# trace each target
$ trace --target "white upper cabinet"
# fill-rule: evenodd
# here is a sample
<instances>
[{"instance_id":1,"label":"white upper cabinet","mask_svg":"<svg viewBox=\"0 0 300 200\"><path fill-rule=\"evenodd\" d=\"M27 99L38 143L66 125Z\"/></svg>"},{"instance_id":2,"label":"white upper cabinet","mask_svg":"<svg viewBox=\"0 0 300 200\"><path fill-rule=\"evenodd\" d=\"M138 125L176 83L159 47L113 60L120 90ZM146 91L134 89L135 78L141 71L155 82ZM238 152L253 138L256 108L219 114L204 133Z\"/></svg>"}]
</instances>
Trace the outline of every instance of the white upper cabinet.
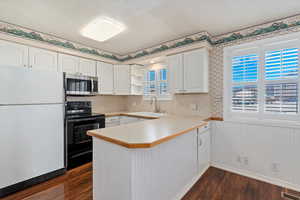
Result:
<instances>
[{"instance_id":1,"label":"white upper cabinet","mask_svg":"<svg viewBox=\"0 0 300 200\"><path fill-rule=\"evenodd\" d=\"M114 66L111 64L106 63L102 62L97 62L97 67L98 85L98 89L100 94L113 94L114 92Z\"/></svg>"},{"instance_id":2,"label":"white upper cabinet","mask_svg":"<svg viewBox=\"0 0 300 200\"><path fill-rule=\"evenodd\" d=\"M201 49L195 50L194 51L186 52L182 54L173 55L168 57L168 63L170 71L170 78L172 85L172 89L174 93L208 93L208 64L209 66L208 59L208 50L205 48Z\"/></svg>"},{"instance_id":3,"label":"white upper cabinet","mask_svg":"<svg viewBox=\"0 0 300 200\"><path fill-rule=\"evenodd\" d=\"M87 59L80 58L79 65L79 72L81 75L90 76L94 76L92 77L96 76L96 61Z\"/></svg>"},{"instance_id":4,"label":"white upper cabinet","mask_svg":"<svg viewBox=\"0 0 300 200\"><path fill-rule=\"evenodd\" d=\"M114 68L114 91L116 95L130 95L131 91L130 87L131 83L130 72L130 66L128 65L115 65Z\"/></svg>"},{"instance_id":5,"label":"white upper cabinet","mask_svg":"<svg viewBox=\"0 0 300 200\"><path fill-rule=\"evenodd\" d=\"M184 53L183 59L184 61L184 88L185 92L194 93L204 93L208 92L208 54L207 49L202 49Z\"/></svg>"},{"instance_id":6,"label":"white upper cabinet","mask_svg":"<svg viewBox=\"0 0 300 200\"><path fill-rule=\"evenodd\" d=\"M184 91L184 78L183 80L184 74L183 59L183 55L181 54L176 54L178 55L173 55L168 57L167 59L168 65L170 72L171 75L169 79L172 84L171 85L171 90L176 93L183 93Z\"/></svg>"},{"instance_id":7,"label":"white upper cabinet","mask_svg":"<svg viewBox=\"0 0 300 200\"><path fill-rule=\"evenodd\" d=\"M23 67L27 67L28 65L28 47L14 43L4 41L0 41L0 66L8 66Z\"/></svg>"},{"instance_id":8,"label":"white upper cabinet","mask_svg":"<svg viewBox=\"0 0 300 200\"><path fill-rule=\"evenodd\" d=\"M136 65L131 65L131 95L143 95L144 87L143 89L144 82L145 70L142 66Z\"/></svg>"},{"instance_id":9,"label":"white upper cabinet","mask_svg":"<svg viewBox=\"0 0 300 200\"><path fill-rule=\"evenodd\" d=\"M29 47L29 67L35 69L39 70L54 71L58 71L58 53L41 49Z\"/></svg>"},{"instance_id":10,"label":"white upper cabinet","mask_svg":"<svg viewBox=\"0 0 300 200\"><path fill-rule=\"evenodd\" d=\"M71 56L72 55L59 54L58 59L59 67L60 71L65 72L71 74L75 74L79 72L79 62L80 58L79 57Z\"/></svg>"}]
</instances>

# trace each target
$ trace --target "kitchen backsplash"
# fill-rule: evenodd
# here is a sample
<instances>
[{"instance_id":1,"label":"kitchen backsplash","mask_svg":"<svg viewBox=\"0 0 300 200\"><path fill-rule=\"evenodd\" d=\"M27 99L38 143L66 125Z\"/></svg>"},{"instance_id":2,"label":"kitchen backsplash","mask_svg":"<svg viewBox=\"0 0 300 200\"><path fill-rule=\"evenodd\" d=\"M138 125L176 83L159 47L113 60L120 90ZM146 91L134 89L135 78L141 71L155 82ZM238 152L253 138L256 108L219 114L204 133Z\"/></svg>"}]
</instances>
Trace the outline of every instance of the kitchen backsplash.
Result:
<instances>
[{"instance_id":1,"label":"kitchen backsplash","mask_svg":"<svg viewBox=\"0 0 300 200\"><path fill-rule=\"evenodd\" d=\"M209 116L210 116L210 96L207 94L187 94L183 95L174 95L172 100L166 100L158 101L158 104L161 112L166 112L172 114L188 115ZM153 112L154 110L154 105L151 104L151 101L147 100L146 101L140 96L129 96L127 99L127 110L131 112L144 111L148 111Z\"/></svg>"}]
</instances>

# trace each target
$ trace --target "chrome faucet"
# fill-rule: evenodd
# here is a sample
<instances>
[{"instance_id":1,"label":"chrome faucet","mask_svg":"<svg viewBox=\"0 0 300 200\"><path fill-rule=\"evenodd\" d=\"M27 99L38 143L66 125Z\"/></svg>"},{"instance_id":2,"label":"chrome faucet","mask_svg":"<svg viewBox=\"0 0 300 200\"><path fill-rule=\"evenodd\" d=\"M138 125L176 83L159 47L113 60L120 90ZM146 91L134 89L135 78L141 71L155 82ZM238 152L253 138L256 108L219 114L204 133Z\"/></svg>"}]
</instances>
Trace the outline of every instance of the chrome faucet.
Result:
<instances>
[{"instance_id":1,"label":"chrome faucet","mask_svg":"<svg viewBox=\"0 0 300 200\"><path fill-rule=\"evenodd\" d=\"M154 105L154 111L155 113L159 113L160 111L160 109L158 105L158 101L156 96L152 96L151 99L151 105Z\"/></svg>"}]
</instances>

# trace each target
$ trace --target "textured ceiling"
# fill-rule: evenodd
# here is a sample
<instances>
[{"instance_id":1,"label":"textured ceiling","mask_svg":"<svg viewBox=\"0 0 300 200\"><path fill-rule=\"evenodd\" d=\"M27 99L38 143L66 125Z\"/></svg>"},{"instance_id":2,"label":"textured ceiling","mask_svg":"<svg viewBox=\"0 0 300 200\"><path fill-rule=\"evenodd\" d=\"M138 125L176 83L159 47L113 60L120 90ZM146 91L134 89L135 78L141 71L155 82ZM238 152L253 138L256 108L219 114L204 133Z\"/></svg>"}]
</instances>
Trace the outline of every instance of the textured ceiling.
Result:
<instances>
[{"instance_id":1,"label":"textured ceiling","mask_svg":"<svg viewBox=\"0 0 300 200\"><path fill-rule=\"evenodd\" d=\"M254 25L264 23L300 13L300 0L294 0L215 0L136 0L28 0L24 1L16 0L0 0L0 20L19 25L41 32L47 33L86 45L118 54L123 55L167 41L175 39L205 30L214 35L218 35ZM105 42L97 42L79 35L82 27L98 16L107 16L118 20L127 26L127 30L119 35Z\"/></svg>"}]
</instances>

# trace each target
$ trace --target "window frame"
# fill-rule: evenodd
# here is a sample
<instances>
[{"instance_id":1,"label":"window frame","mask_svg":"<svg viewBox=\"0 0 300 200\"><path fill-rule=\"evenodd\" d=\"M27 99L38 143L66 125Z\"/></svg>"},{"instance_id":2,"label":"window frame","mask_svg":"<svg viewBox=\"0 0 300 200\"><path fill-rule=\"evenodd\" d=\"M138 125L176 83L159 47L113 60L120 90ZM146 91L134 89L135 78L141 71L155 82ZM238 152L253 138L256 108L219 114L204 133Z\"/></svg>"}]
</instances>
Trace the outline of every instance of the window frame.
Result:
<instances>
[{"instance_id":1,"label":"window frame","mask_svg":"<svg viewBox=\"0 0 300 200\"><path fill-rule=\"evenodd\" d=\"M223 56L224 66L223 71L224 75L223 104L223 112L224 120L229 121L293 121L300 121L300 67L298 68L298 77L293 79L279 80L266 80L265 75L265 53L268 51L274 51L277 49L293 48L296 47L300 50L300 33L295 33L256 41L238 45L226 47L223 50ZM232 111L232 86L241 84L233 83L232 78L232 58L238 56L246 55L250 53L254 53L256 52L259 58L258 63L258 77L257 81L258 107L258 113L242 113ZM298 113L294 115L290 114L278 113L267 113L264 111L265 99L265 88L268 83L298 83ZM241 85L255 85L250 82L246 82ZM300 66L300 51L299 53L298 62Z\"/></svg>"},{"instance_id":2,"label":"window frame","mask_svg":"<svg viewBox=\"0 0 300 200\"><path fill-rule=\"evenodd\" d=\"M163 66L157 69L149 68L145 70L144 86L143 99L147 101L151 100L153 96L157 97L157 100L172 100L172 96L170 88L170 72L168 66ZM146 74L151 71L155 71L155 90L156 90L155 94L150 94L146 95L145 93L145 89L147 83L148 85L150 81L146 80L148 75ZM167 94L162 95L159 91L160 90L160 86L158 85L162 82L167 82ZM160 70L163 70L161 69L165 69L167 70L166 75L166 80L164 81L161 80L160 76Z\"/></svg>"}]
</instances>

